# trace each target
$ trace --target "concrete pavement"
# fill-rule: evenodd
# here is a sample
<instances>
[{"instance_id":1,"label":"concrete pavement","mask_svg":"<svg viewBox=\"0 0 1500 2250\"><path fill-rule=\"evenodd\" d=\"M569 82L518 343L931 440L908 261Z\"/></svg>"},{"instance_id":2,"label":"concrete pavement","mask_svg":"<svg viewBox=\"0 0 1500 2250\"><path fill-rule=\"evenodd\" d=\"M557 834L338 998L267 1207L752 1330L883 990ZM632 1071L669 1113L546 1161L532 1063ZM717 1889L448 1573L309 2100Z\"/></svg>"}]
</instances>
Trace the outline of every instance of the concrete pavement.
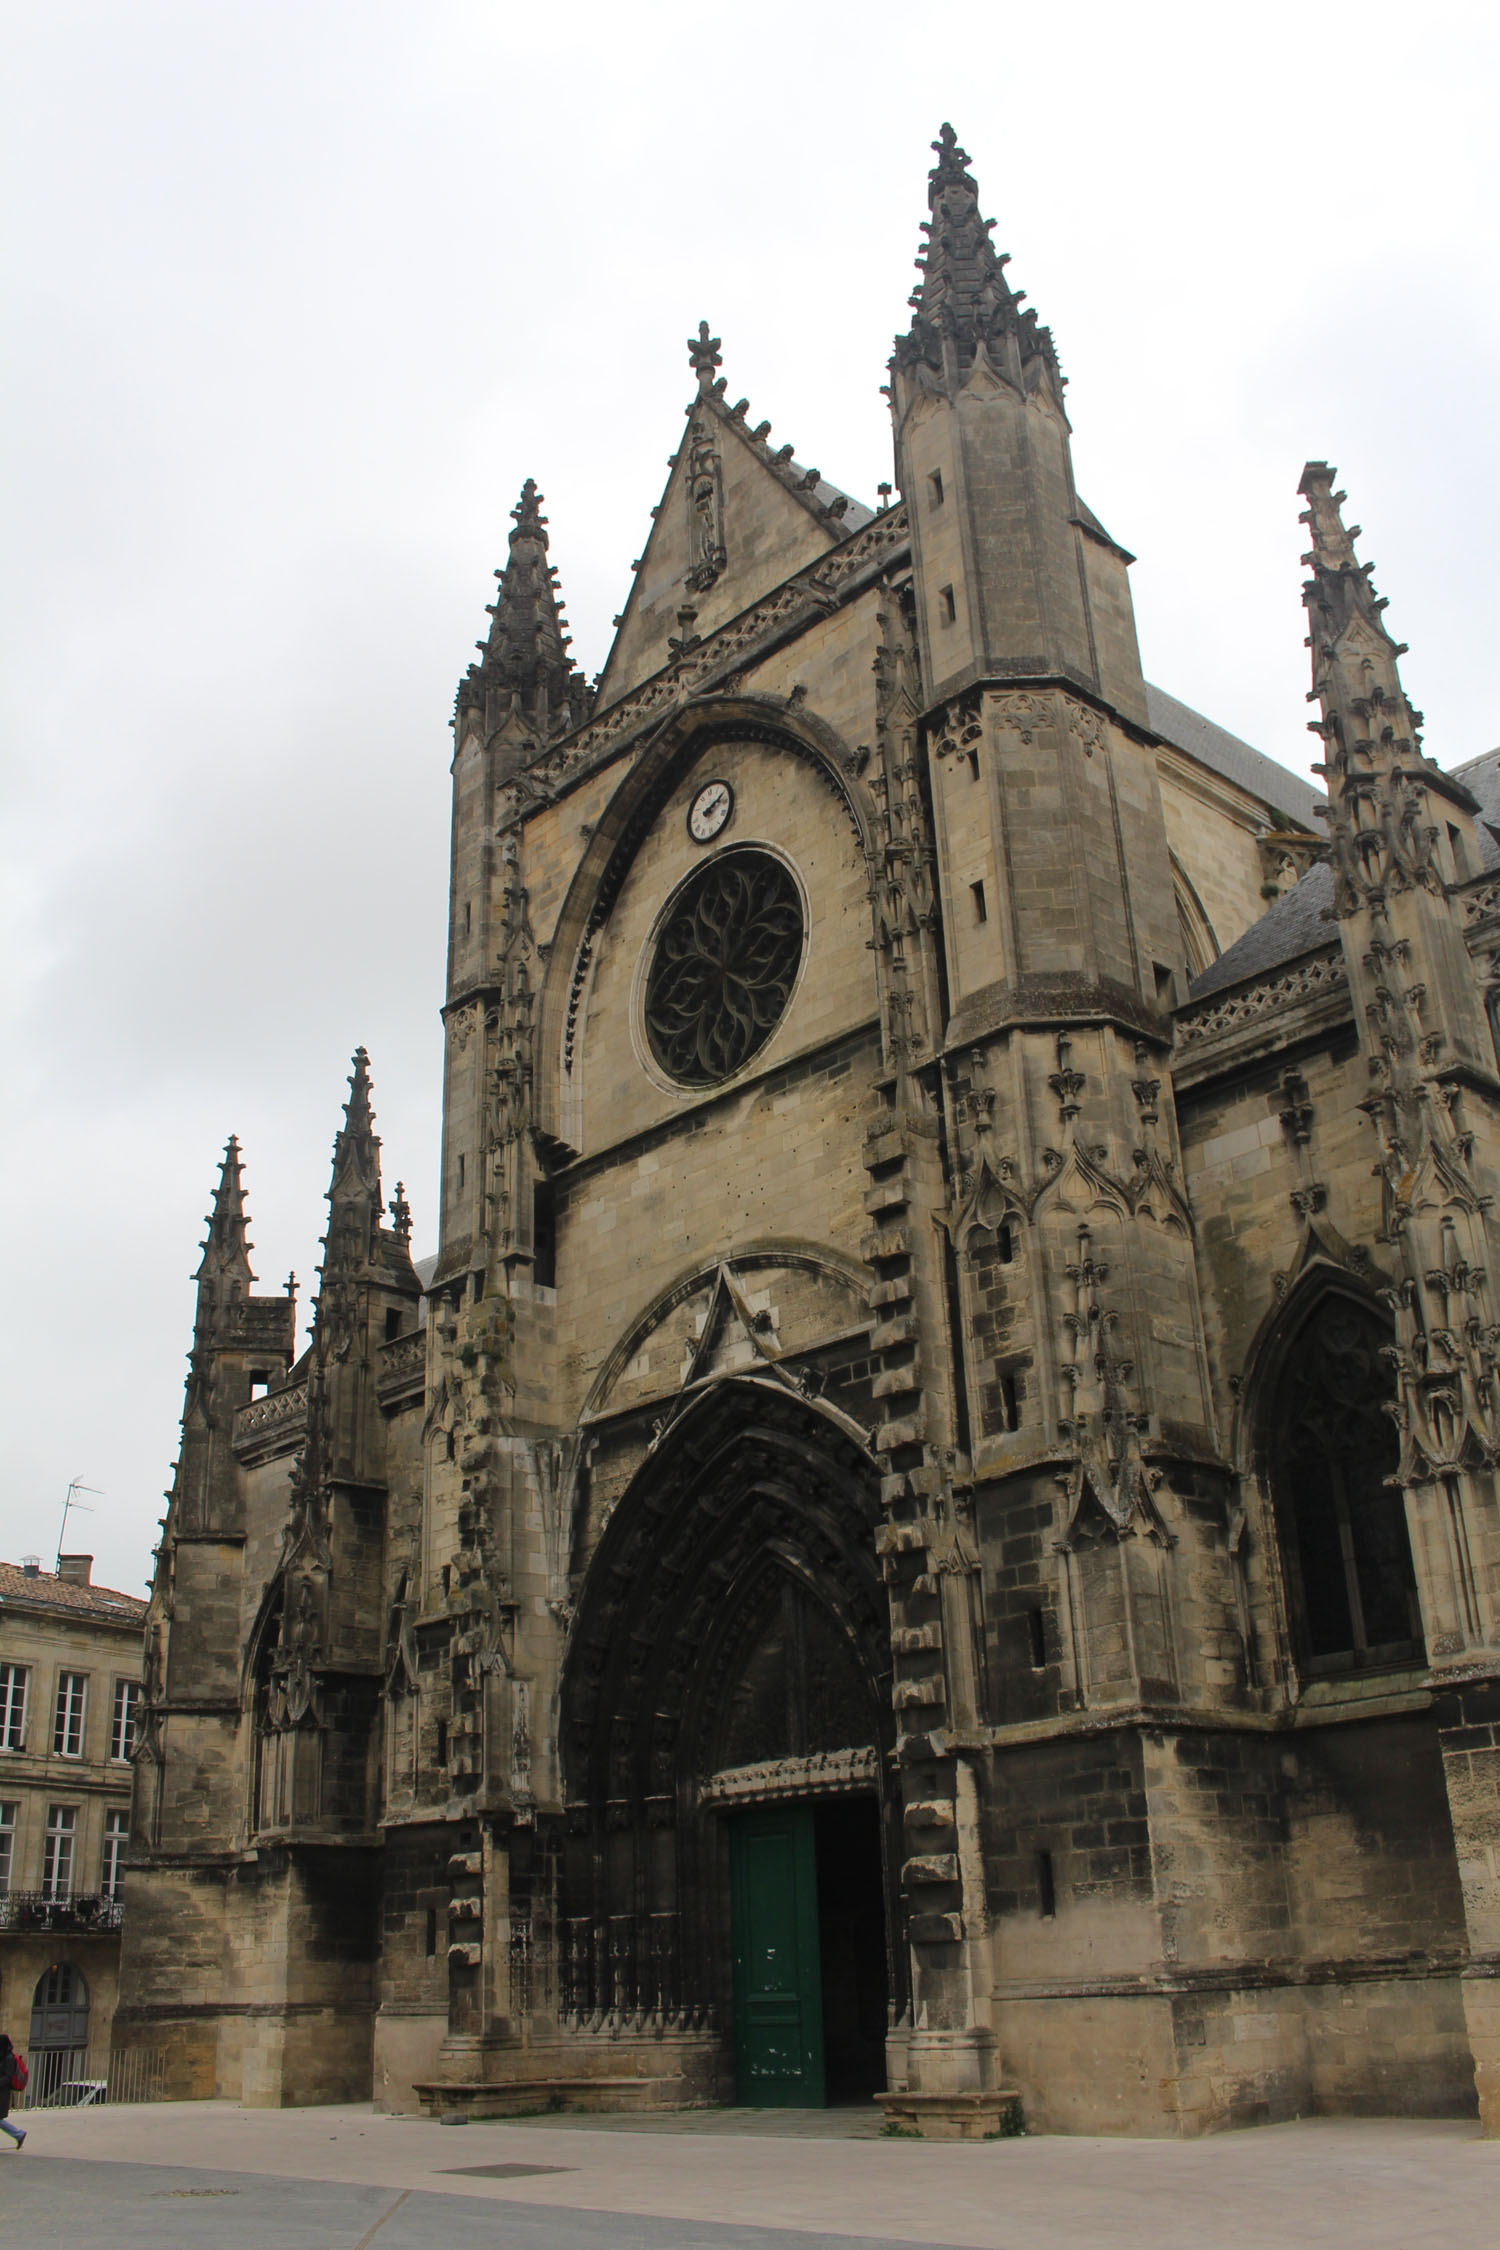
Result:
<instances>
[{"instance_id":1,"label":"concrete pavement","mask_svg":"<svg viewBox=\"0 0 1500 2250\"><path fill-rule=\"evenodd\" d=\"M1475 2127L1444 2122L1315 2120L1190 2142L1044 2138L948 2146L870 2136L864 2112L724 2112L610 2120L564 2116L448 2128L429 2120L383 2118L366 2106L272 2112L219 2103L34 2113L22 2155L0 2154L0 2237L32 2250L139 2250L210 2244L217 2250L606 2250L887 2250L902 2243L960 2250L1222 2250L1347 2250L1443 2250L1494 2238L1500 2202L1500 2142L1481 2140Z\"/></svg>"}]
</instances>

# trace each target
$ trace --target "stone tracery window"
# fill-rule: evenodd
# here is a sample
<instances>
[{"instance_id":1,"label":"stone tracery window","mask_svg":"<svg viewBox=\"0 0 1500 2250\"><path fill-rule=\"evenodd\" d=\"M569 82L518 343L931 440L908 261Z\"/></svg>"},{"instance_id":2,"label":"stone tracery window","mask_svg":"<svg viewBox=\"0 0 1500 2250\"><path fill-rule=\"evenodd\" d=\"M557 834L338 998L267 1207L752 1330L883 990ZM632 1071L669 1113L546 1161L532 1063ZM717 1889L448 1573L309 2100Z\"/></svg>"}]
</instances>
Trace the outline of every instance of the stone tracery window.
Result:
<instances>
[{"instance_id":1,"label":"stone tracery window","mask_svg":"<svg viewBox=\"0 0 1500 2250\"><path fill-rule=\"evenodd\" d=\"M746 849L721 853L700 867L676 895L657 940L645 990L644 1023L652 1055L665 1074L687 1088L708 1088L731 1078L768 1041L786 1010L801 961L804 929L801 900L791 872L770 853Z\"/></svg>"},{"instance_id":2,"label":"stone tracery window","mask_svg":"<svg viewBox=\"0 0 1500 2250\"><path fill-rule=\"evenodd\" d=\"M1374 1310L1332 1291L1314 1301L1287 1340L1269 1408L1270 1462L1294 1620L1307 1669L1313 1673L1420 1660L1423 1643L1402 1492L1388 1481L1398 1464L1398 1442L1390 1412L1395 1390L1383 1355L1391 1334Z\"/></svg>"}]
</instances>

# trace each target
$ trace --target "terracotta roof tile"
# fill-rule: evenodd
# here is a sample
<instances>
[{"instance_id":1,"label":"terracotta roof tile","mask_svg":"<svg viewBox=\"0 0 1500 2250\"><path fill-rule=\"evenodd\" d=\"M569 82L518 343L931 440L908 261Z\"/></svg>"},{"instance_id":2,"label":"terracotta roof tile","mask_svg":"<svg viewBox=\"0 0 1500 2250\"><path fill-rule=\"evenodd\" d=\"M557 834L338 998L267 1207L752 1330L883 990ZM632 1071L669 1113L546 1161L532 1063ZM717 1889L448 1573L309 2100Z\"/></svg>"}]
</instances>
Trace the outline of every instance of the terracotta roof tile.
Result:
<instances>
[{"instance_id":1,"label":"terracotta roof tile","mask_svg":"<svg viewBox=\"0 0 1500 2250\"><path fill-rule=\"evenodd\" d=\"M0 1562L0 1606L19 1602L80 1615L90 1615L102 1621L144 1623L147 1605L145 1600L101 1586L78 1584L41 1571L33 1576L18 1565Z\"/></svg>"}]
</instances>

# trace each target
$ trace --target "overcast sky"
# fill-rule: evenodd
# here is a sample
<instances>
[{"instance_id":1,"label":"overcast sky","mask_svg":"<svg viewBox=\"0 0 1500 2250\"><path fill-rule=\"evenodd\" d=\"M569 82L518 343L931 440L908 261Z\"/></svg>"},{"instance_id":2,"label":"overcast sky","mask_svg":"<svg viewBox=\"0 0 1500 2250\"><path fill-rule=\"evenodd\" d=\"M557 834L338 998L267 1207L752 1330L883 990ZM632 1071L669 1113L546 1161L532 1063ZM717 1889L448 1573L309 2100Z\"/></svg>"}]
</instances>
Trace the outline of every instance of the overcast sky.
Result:
<instances>
[{"instance_id":1,"label":"overcast sky","mask_svg":"<svg viewBox=\"0 0 1500 2250\"><path fill-rule=\"evenodd\" d=\"M140 1588L175 1450L198 1243L225 1136L243 1139L261 1287L312 1277L350 1050L369 1045L388 1190L406 1180L419 1251L434 1244L451 709L525 476L539 480L581 662L599 668L692 387L683 340L704 316L722 338L727 382L807 461L866 501L891 468L883 367L910 290L933 134L951 116L1020 285L1053 328L1067 375L1081 491L1128 548L1147 674L1293 767L1308 764L1297 482L1306 456L1337 462L1443 764L1492 748L1500 243L1494 198L1497 14L1493 5L1010 5L766 0L732 9L392 0L34 0L1 10L0 191L6 216L4 427L4 1310L0 1554L53 1557L69 1478L103 1489L67 1541L96 1551L96 1578Z\"/></svg>"}]
</instances>

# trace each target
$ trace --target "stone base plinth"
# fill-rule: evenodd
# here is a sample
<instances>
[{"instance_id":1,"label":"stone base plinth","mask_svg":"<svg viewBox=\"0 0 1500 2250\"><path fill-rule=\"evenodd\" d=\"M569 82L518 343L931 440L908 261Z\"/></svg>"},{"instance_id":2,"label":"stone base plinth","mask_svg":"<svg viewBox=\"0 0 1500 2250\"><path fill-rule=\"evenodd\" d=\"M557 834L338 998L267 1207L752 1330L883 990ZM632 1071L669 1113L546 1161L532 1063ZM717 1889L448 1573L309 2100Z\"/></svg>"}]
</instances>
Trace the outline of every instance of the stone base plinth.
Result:
<instances>
[{"instance_id":1,"label":"stone base plinth","mask_svg":"<svg viewBox=\"0 0 1500 2250\"><path fill-rule=\"evenodd\" d=\"M996 2088L981 2090L930 2092L887 2091L874 2096L883 2112L887 2129L937 2140L980 2140L1017 2135L1024 2131L1020 2098L1013 2089Z\"/></svg>"},{"instance_id":2,"label":"stone base plinth","mask_svg":"<svg viewBox=\"0 0 1500 2250\"><path fill-rule=\"evenodd\" d=\"M552 2110L635 2112L681 2107L684 2091L681 2078L626 2075L549 2076L484 2083L418 2083L415 2087L423 2115L477 2120L524 2116Z\"/></svg>"}]
</instances>

